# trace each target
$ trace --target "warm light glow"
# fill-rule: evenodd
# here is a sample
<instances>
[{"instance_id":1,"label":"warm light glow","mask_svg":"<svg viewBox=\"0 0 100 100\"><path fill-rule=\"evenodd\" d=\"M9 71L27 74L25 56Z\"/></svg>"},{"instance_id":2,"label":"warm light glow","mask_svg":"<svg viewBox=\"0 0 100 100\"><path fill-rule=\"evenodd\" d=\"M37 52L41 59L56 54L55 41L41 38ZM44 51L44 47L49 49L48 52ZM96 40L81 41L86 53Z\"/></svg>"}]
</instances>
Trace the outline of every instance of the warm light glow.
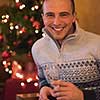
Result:
<instances>
[{"instance_id":1,"label":"warm light glow","mask_svg":"<svg viewBox=\"0 0 100 100\"><path fill-rule=\"evenodd\" d=\"M30 9L33 11L36 9L33 7Z\"/></svg>"},{"instance_id":2,"label":"warm light glow","mask_svg":"<svg viewBox=\"0 0 100 100\"><path fill-rule=\"evenodd\" d=\"M39 33L39 30L35 30L35 33Z\"/></svg>"},{"instance_id":3,"label":"warm light glow","mask_svg":"<svg viewBox=\"0 0 100 100\"><path fill-rule=\"evenodd\" d=\"M24 76L19 73L16 73L16 77L20 78L21 80Z\"/></svg>"},{"instance_id":4,"label":"warm light glow","mask_svg":"<svg viewBox=\"0 0 100 100\"><path fill-rule=\"evenodd\" d=\"M34 84L34 86L38 87L36 86L40 85L36 82Z\"/></svg>"},{"instance_id":5,"label":"warm light glow","mask_svg":"<svg viewBox=\"0 0 100 100\"><path fill-rule=\"evenodd\" d=\"M9 15L4 16L8 19L9 19Z\"/></svg>"},{"instance_id":6,"label":"warm light glow","mask_svg":"<svg viewBox=\"0 0 100 100\"><path fill-rule=\"evenodd\" d=\"M23 4L18 8L21 10L25 8L25 4Z\"/></svg>"},{"instance_id":7,"label":"warm light glow","mask_svg":"<svg viewBox=\"0 0 100 100\"><path fill-rule=\"evenodd\" d=\"M25 83L23 82L21 82L21 86L25 86Z\"/></svg>"},{"instance_id":8,"label":"warm light glow","mask_svg":"<svg viewBox=\"0 0 100 100\"><path fill-rule=\"evenodd\" d=\"M39 7L38 5L35 5L35 6L36 11Z\"/></svg>"},{"instance_id":9,"label":"warm light glow","mask_svg":"<svg viewBox=\"0 0 100 100\"><path fill-rule=\"evenodd\" d=\"M12 70L9 70L9 74L12 74Z\"/></svg>"},{"instance_id":10,"label":"warm light glow","mask_svg":"<svg viewBox=\"0 0 100 100\"><path fill-rule=\"evenodd\" d=\"M6 22L9 20L5 19L1 21L4 23L8 23Z\"/></svg>"},{"instance_id":11,"label":"warm light glow","mask_svg":"<svg viewBox=\"0 0 100 100\"><path fill-rule=\"evenodd\" d=\"M8 62L7 65L10 66L11 64L11 62Z\"/></svg>"},{"instance_id":12,"label":"warm light glow","mask_svg":"<svg viewBox=\"0 0 100 100\"><path fill-rule=\"evenodd\" d=\"M29 84L32 80L32 78L28 78L27 81Z\"/></svg>"},{"instance_id":13,"label":"warm light glow","mask_svg":"<svg viewBox=\"0 0 100 100\"><path fill-rule=\"evenodd\" d=\"M10 30L13 30L14 28L14 26L10 26Z\"/></svg>"},{"instance_id":14,"label":"warm light glow","mask_svg":"<svg viewBox=\"0 0 100 100\"><path fill-rule=\"evenodd\" d=\"M15 0L16 3L20 2L18 1L20 0Z\"/></svg>"},{"instance_id":15,"label":"warm light glow","mask_svg":"<svg viewBox=\"0 0 100 100\"><path fill-rule=\"evenodd\" d=\"M12 22L8 25L13 26L13 23Z\"/></svg>"},{"instance_id":16,"label":"warm light glow","mask_svg":"<svg viewBox=\"0 0 100 100\"><path fill-rule=\"evenodd\" d=\"M18 66L18 69L22 69L22 66L18 64L17 68Z\"/></svg>"},{"instance_id":17,"label":"warm light glow","mask_svg":"<svg viewBox=\"0 0 100 100\"><path fill-rule=\"evenodd\" d=\"M5 68L5 72L9 72L9 68Z\"/></svg>"},{"instance_id":18,"label":"warm light glow","mask_svg":"<svg viewBox=\"0 0 100 100\"><path fill-rule=\"evenodd\" d=\"M10 49L10 46L8 44L7 49Z\"/></svg>"},{"instance_id":19,"label":"warm light glow","mask_svg":"<svg viewBox=\"0 0 100 100\"><path fill-rule=\"evenodd\" d=\"M16 54L16 52L14 51L10 54L13 56L17 55Z\"/></svg>"},{"instance_id":20,"label":"warm light glow","mask_svg":"<svg viewBox=\"0 0 100 100\"><path fill-rule=\"evenodd\" d=\"M19 26L17 25L16 24L15 29L19 29Z\"/></svg>"},{"instance_id":21,"label":"warm light glow","mask_svg":"<svg viewBox=\"0 0 100 100\"><path fill-rule=\"evenodd\" d=\"M41 4L43 4L43 1L41 0L40 3Z\"/></svg>"},{"instance_id":22,"label":"warm light glow","mask_svg":"<svg viewBox=\"0 0 100 100\"><path fill-rule=\"evenodd\" d=\"M4 66L5 65L7 64L7 61L4 61L2 62Z\"/></svg>"},{"instance_id":23,"label":"warm light glow","mask_svg":"<svg viewBox=\"0 0 100 100\"><path fill-rule=\"evenodd\" d=\"M18 73L16 73L16 76L19 77L21 75Z\"/></svg>"},{"instance_id":24,"label":"warm light glow","mask_svg":"<svg viewBox=\"0 0 100 100\"><path fill-rule=\"evenodd\" d=\"M10 54L11 53L14 51L10 50Z\"/></svg>"},{"instance_id":25,"label":"warm light glow","mask_svg":"<svg viewBox=\"0 0 100 100\"><path fill-rule=\"evenodd\" d=\"M7 16L4 15L2 15L2 19L3 19Z\"/></svg>"},{"instance_id":26,"label":"warm light glow","mask_svg":"<svg viewBox=\"0 0 100 100\"><path fill-rule=\"evenodd\" d=\"M20 34L24 33L22 32L24 31L19 31Z\"/></svg>"}]
</instances>

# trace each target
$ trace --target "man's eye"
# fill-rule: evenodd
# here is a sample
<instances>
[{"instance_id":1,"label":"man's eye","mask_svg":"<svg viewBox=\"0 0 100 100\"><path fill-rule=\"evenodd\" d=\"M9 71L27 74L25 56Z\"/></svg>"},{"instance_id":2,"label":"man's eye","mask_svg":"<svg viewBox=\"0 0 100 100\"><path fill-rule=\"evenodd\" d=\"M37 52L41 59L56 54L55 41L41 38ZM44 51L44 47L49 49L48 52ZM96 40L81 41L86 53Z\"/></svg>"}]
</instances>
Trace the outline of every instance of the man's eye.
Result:
<instances>
[{"instance_id":1,"label":"man's eye","mask_svg":"<svg viewBox=\"0 0 100 100\"><path fill-rule=\"evenodd\" d=\"M52 14L46 14L46 17L54 17L54 15Z\"/></svg>"},{"instance_id":2,"label":"man's eye","mask_svg":"<svg viewBox=\"0 0 100 100\"><path fill-rule=\"evenodd\" d=\"M71 15L68 13L61 13L60 16L65 17L67 17Z\"/></svg>"}]
</instances>

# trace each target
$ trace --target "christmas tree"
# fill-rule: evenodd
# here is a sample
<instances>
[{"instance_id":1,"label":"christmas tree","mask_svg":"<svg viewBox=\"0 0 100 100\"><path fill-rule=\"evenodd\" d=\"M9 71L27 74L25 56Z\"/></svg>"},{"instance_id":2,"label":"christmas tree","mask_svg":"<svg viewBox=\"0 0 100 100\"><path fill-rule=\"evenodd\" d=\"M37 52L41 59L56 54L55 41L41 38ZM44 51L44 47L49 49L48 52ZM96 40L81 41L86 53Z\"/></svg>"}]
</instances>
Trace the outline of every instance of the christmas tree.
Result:
<instances>
[{"instance_id":1,"label":"christmas tree","mask_svg":"<svg viewBox=\"0 0 100 100\"><path fill-rule=\"evenodd\" d=\"M30 51L33 44L36 40L42 37L42 31L43 23L41 18L41 14L42 0L15 0L13 6L5 7L1 7L0 10L0 53L2 56L0 57L1 65L3 65L5 67L5 71L10 73L10 74L12 73L10 69L11 69L12 65L12 62L17 59L22 59L22 56L20 55L26 55L30 56Z\"/></svg>"},{"instance_id":2,"label":"christmas tree","mask_svg":"<svg viewBox=\"0 0 100 100\"><path fill-rule=\"evenodd\" d=\"M35 41L41 37L42 20L40 19L41 17L40 10L41 12L41 6L42 2L38 0L16 0L15 2L15 6L13 7L7 7L1 8L0 13L0 17L1 15L0 20L0 51L3 51L7 49L8 51L8 49L19 53L19 52L23 53L27 53L30 49L30 48Z\"/></svg>"}]
</instances>

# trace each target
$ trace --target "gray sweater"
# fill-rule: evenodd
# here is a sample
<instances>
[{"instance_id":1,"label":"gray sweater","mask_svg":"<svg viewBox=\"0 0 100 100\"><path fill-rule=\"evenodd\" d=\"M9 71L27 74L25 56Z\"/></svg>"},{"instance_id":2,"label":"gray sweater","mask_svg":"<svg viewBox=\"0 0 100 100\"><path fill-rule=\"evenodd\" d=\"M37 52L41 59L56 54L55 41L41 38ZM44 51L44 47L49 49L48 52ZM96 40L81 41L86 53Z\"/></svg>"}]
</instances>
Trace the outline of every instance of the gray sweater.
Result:
<instances>
[{"instance_id":1,"label":"gray sweater","mask_svg":"<svg viewBox=\"0 0 100 100\"><path fill-rule=\"evenodd\" d=\"M83 90L85 96L85 100L100 100L100 36L97 35L86 31L82 29L76 24L76 31L75 30L74 34L68 35L63 41L61 46L51 37L44 31L45 37L43 37L40 39L33 45L32 50L32 55L36 64L38 68L38 71L40 87L47 86L53 87L50 84L52 80L56 80L58 79L66 81L71 82L81 89ZM95 99L91 98L94 97Z\"/></svg>"}]
</instances>

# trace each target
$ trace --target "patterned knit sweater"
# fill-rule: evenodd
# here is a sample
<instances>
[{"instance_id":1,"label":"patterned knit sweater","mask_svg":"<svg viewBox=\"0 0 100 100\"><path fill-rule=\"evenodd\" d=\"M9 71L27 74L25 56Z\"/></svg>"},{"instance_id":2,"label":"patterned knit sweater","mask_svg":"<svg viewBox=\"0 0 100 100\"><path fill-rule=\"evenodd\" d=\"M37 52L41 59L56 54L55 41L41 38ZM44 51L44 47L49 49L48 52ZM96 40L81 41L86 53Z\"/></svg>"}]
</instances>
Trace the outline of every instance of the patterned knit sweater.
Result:
<instances>
[{"instance_id":1,"label":"patterned knit sweater","mask_svg":"<svg viewBox=\"0 0 100 100\"><path fill-rule=\"evenodd\" d=\"M76 31L72 34L66 37L63 41L61 46L53 39L44 31L45 37L44 37L40 39L33 45L32 50L32 55L38 67L38 73L40 81L40 87L47 85L47 86L51 86L51 84L50 84L52 80L56 80L58 79L63 80L67 82L71 82L84 91L85 100L100 100L100 36L97 35L83 30L77 24L76 28ZM92 98L93 96L94 98L94 99Z\"/></svg>"}]
</instances>

